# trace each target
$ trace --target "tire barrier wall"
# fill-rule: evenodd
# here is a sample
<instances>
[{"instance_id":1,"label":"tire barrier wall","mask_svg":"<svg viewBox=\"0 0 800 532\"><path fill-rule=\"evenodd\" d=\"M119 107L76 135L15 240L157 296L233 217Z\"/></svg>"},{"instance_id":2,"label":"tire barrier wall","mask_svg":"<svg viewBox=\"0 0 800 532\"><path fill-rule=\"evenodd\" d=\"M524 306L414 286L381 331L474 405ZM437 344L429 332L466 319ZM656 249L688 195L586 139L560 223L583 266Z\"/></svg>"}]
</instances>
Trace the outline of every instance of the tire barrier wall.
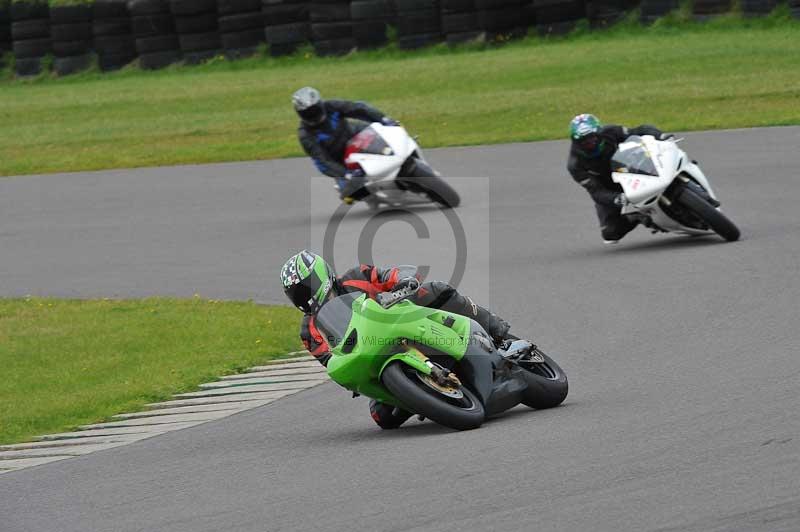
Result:
<instances>
[{"instance_id":1,"label":"tire barrier wall","mask_svg":"<svg viewBox=\"0 0 800 532\"><path fill-rule=\"evenodd\" d=\"M579 21L588 20L591 28L605 28L618 22L638 6L642 23L649 23L679 8L679 0L50 0L0 0L0 58L13 51L15 73L19 76L36 76L48 67L59 76L85 70L96 62L101 71L116 70L136 60L143 69L159 69L178 62L197 64L222 54L231 60L258 54L265 43L272 56L287 55L310 43L317 56L342 55L357 49L377 48L387 44L389 35L395 32L399 49L414 49L445 41L452 45L468 42L500 42L525 35L531 29L544 36L569 33ZM731 11L735 0L692 0L692 16L700 21ZM782 0L738 0L743 15L752 17L768 15ZM787 0L794 16L800 18L800 0Z\"/></svg>"}]
</instances>

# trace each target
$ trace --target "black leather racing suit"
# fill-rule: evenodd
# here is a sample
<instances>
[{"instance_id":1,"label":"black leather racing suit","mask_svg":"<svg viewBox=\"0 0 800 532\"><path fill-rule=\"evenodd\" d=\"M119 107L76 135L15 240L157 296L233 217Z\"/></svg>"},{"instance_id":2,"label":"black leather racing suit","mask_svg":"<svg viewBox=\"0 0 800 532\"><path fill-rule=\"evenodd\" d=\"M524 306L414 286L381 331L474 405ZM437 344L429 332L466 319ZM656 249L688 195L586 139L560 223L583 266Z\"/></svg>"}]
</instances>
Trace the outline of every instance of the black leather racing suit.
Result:
<instances>
[{"instance_id":1,"label":"black leather racing suit","mask_svg":"<svg viewBox=\"0 0 800 532\"><path fill-rule=\"evenodd\" d=\"M621 207L613 201L622 191L621 185L613 182L610 162L619 145L632 135L651 135L658 139L662 138L663 132L652 125L641 125L635 128L629 129L619 125L607 125L602 127L599 133L605 142L598 156L590 157L580 154L573 142L568 159L567 168L574 180L586 189L594 201L603 238L609 240L618 240L633 229L638 223L621 215Z\"/></svg>"},{"instance_id":2,"label":"black leather racing suit","mask_svg":"<svg viewBox=\"0 0 800 532\"><path fill-rule=\"evenodd\" d=\"M298 131L299 140L304 150L311 158L319 171L333 178L340 178L346 175L347 170L343 162L345 149L349 140L369 123L376 122L381 122L385 115L378 110L362 102L355 102L340 100L326 100L321 104L325 107L326 119L319 125L313 127L301 122ZM348 118L364 122L348 122Z\"/></svg>"},{"instance_id":3,"label":"black leather racing suit","mask_svg":"<svg viewBox=\"0 0 800 532\"><path fill-rule=\"evenodd\" d=\"M497 341L507 338L510 327L508 323L486 309L476 304L447 283L436 281L422 283L416 294L409 299L417 305L440 309L470 317L476 321ZM369 265L363 264L349 270L337 279L335 286L337 295L360 291L374 298L378 293L391 291L399 281L411 277L419 278L416 266L401 266L384 269ZM300 337L307 350L322 364L326 366L331 354L321 332L317 329L314 315L305 315L301 323ZM386 429L397 428L412 415L408 413L372 399L370 406L371 416L380 427Z\"/></svg>"}]
</instances>

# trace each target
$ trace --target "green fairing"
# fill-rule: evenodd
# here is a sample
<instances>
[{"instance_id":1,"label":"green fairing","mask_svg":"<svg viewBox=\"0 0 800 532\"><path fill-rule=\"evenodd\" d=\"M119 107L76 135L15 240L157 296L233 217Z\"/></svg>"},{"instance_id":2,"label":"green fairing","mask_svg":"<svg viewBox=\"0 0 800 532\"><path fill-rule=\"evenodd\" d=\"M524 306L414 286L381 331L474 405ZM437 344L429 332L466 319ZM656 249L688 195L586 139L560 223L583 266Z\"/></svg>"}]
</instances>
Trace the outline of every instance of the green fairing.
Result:
<instances>
[{"instance_id":1,"label":"green fairing","mask_svg":"<svg viewBox=\"0 0 800 532\"><path fill-rule=\"evenodd\" d=\"M470 328L470 319L463 316L416 305L406 299L386 310L364 294L352 302L352 318L343 338L350 338L353 328L357 330L357 340L350 353L344 353L351 348L346 339L331 348L332 357L327 364L327 372L331 379L347 389L395 406L402 406L396 398L383 386L380 377L385 367L397 359L427 375L431 370L425 363L426 357L412 343L426 345L457 360L463 358L468 347ZM444 325L444 320L453 320L450 327Z\"/></svg>"}]
</instances>

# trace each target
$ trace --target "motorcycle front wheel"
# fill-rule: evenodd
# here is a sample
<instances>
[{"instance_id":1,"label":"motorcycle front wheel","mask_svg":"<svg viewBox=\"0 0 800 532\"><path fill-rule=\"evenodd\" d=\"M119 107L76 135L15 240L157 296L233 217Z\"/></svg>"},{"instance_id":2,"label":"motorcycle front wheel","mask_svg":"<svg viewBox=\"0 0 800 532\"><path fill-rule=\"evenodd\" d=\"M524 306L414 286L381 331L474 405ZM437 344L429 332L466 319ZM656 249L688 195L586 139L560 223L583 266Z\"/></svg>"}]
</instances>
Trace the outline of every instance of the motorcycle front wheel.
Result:
<instances>
[{"instance_id":1,"label":"motorcycle front wheel","mask_svg":"<svg viewBox=\"0 0 800 532\"><path fill-rule=\"evenodd\" d=\"M407 184L411 185L411 188L419 190L427 195L433 201L447 208L454 208L459 206L460 202L460 196L448 183L439 177L433 169L426 163L419 159L414 158L409 160L410 166L406 175L397 178L398 180Z\"/></svg>"},{"instance_id":2,"label":"motorcycle front wheel","mask_svg":"<svg viewBox=\"0 0 800 532\"><path fill-rule=\"evenodd\" d=\"M434 382L430 377L396 360L386 367L381 377L383 383L390 392L410 410L442 425L458 430L467 430L478 428L486 417L484 407L475 394L464 386L452 387L443 387Z\"/></svg>"},{"instance_id":3,"label":"motorcycle front wheel","mask_svg":"<svg viewBox=\"0 0 800 532\"><path fill-rule=\"evenodd\" d=\"M537 349L536 353L544 362L538 362L534 360L518 360L516 364L524 370L524 377L528 386L523 396L522 403L532 408L539 409L551 408L560 405L568 395L568 383L567 376L559 365L551 358Z\"/></svg>"},{"instance_id":4,"label":"motorcycle front wheel","mask_svg":"<svg viewBox=\"0 0 800 532\"><path fill-rule=\"evenodd\" d=\"M679 199L680 204L707 224L716 233L727 241L735 241L739 239L740 235L740 231L736 225L731 221L720 211L703 198L689 188L684 188L681 193Z\"/></svg>"}]
</instances>

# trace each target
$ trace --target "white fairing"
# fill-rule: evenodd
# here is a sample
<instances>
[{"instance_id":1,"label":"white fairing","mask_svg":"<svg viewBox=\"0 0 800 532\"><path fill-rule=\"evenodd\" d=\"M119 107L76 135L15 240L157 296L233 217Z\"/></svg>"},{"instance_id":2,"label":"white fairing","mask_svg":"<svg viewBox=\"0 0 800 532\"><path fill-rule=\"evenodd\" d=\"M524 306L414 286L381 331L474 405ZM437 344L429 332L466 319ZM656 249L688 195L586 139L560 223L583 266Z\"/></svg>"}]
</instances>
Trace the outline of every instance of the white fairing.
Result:
<instances>
[{"instance_id":1,"label":"white fairing","mask_svg":"<svg viewBox=\"0 0 800 532\"><path fill-rule=\"evenodd\" d=\"M379 178L396 177L406 159L419 148L417 144L402 126L385 126L379 123L374 123L370 126L378 133L391 148L392 152L384 155L365 153L353 153L346 159L344 163L358 163L369 178Z\"/></svg>"},{"instance_id":2,"label":"white fairing","mask_svg":"<svg viewBox=\"0 0 800 532\"><path fill-rule=\"evenodd\" d=\"M710 232L685 226L667 215L660 206L663 201L669 206L669 200L661 195L675 179L688 179L680 173L689 175L708 192L712 199L716 197L706 177L698 166L689 159L685 152L678 147L676 141L672 139L660 141L649 135L634 137L619 145L618 152L642 147L648 155L658 175L649 175L641 173L633 173L627 168L612 168L612 179L621 186L629 202L622 210L622 214L640 213L650 217L654 224L663 230L687 234L707 234Z\"/></svg>"},{"instance_id":3,"label":"white fairing","mask_svg":"<svg viewBox=\"0 0 800 532\"><path fill-rule=\"evenodd\" d=\"M395 180L407 159L413 155L418 159L425 161L422 151L416 142L402 126L386 126L379 123L373 123L369 126L384 140L390 149L383 154L353 152L345 159L345 163L350 165L357 164L363 169L367 177L367 183L366 188L372 193L364 200L373 208L377 208L381 204L397 206L420 204L431 204L431 199L428 195L401 189L395 184Z\"/></svg>"}]
</instances>

